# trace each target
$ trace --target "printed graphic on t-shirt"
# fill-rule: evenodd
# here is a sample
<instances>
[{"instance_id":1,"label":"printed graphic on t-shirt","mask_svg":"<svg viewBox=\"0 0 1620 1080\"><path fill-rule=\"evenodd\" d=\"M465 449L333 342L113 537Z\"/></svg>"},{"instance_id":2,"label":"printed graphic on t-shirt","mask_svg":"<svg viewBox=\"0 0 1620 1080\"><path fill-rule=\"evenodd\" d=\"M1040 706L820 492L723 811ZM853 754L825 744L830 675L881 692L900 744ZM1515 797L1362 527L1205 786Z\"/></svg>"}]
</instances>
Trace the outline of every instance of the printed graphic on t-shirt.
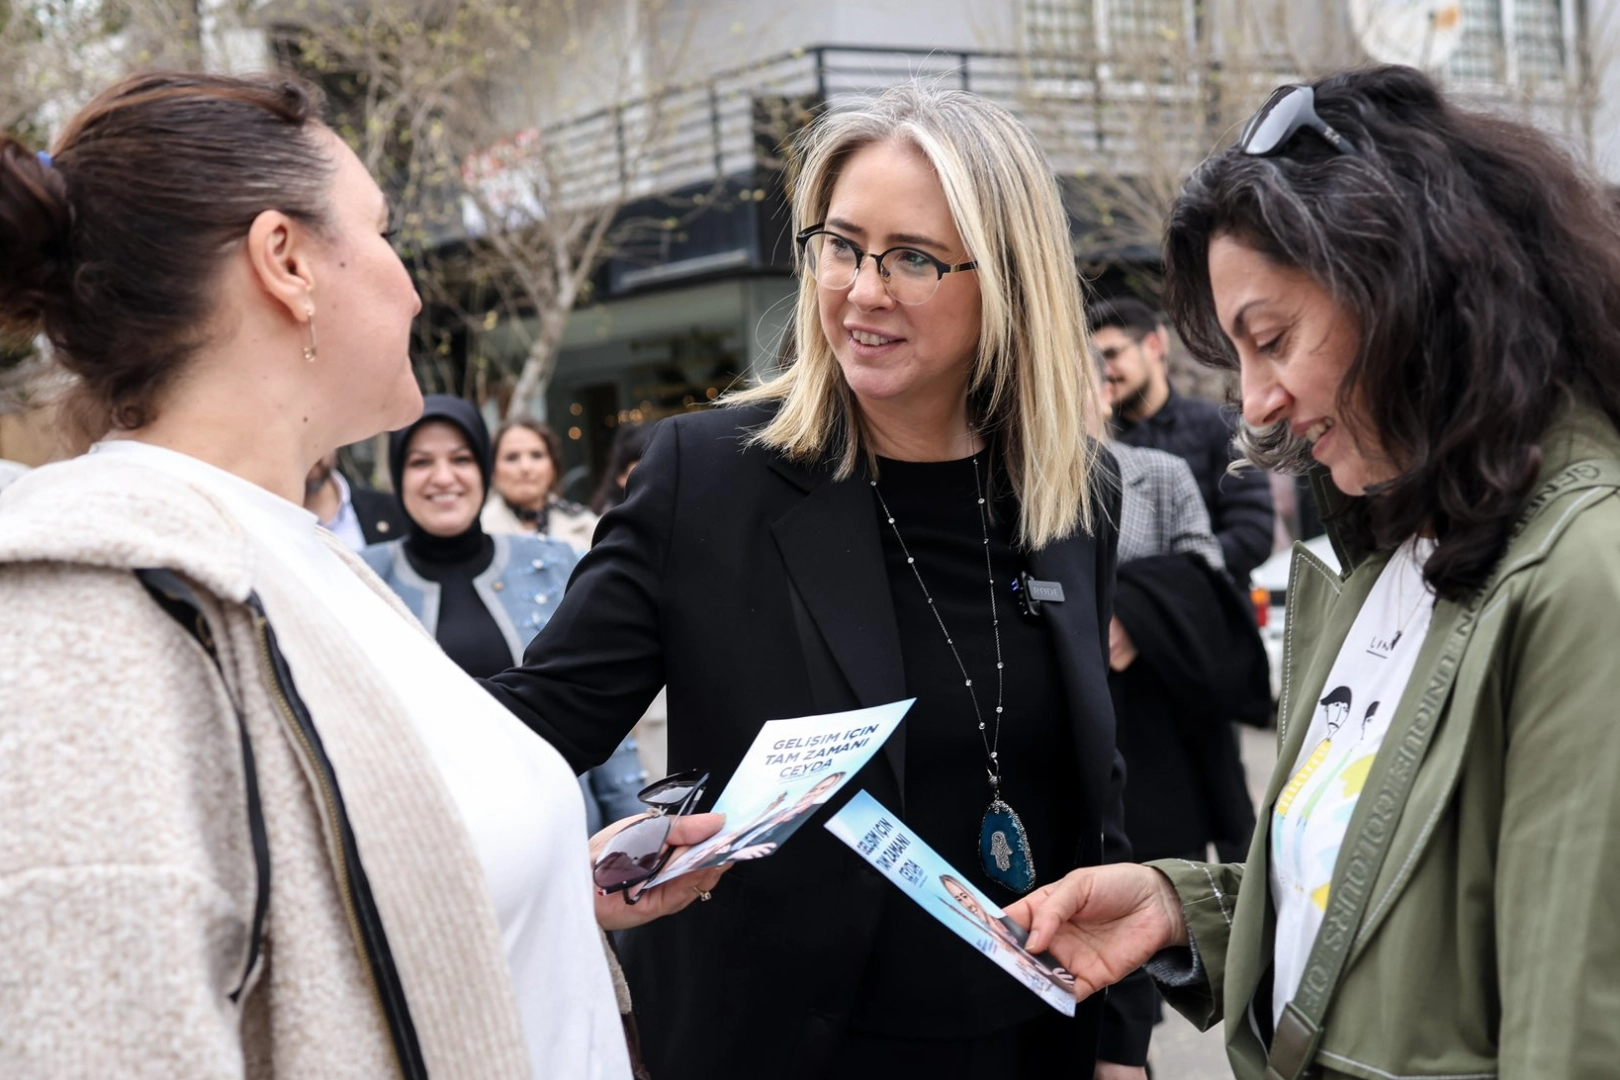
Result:
<instances>
[{"instance_id":1,"label":"printed graphic on t-shirt","mask_svg":"<svg viewBox=\"0 0 1620 1080\"><path fill-rule=\"evenodd\" d=\"M1414 552L1410 544L1393 556L1366 599L1333 665L1323 696L1316 703L1309 732L1292 776L1273 807L1270 822L1271 889L1277 914L1274 996L1274 1013L1278 1015L1294 994L1329 902L1334 869L1354 810L1368 782L1397 705L1407 685L1429 627L1433 598L1423 584L1421 565L1426 552Z\"/></svg>"},{"instance_id":2,"label":"printed graphic on t-shirt","mask_svg":"<svg viewBox=\"0 0 1620 1080\"><path fill-rule=\"evenodd\" d=\"M1272 835L1273 866L1295 894L1306 897L1319 913L1325 911L1333 869L1342 837L1370 772L1383 731L1369 749L1368 741L1380 702L1370 703L1357 723L1350 723L1355 702L1353 690L1341 684L1319 702L1319 714L1327 732L1279 798L1275 808ZM1312 822L1325 822L1333 826L1325 837L1310 829Z\"/></svg>"}]
</instances>

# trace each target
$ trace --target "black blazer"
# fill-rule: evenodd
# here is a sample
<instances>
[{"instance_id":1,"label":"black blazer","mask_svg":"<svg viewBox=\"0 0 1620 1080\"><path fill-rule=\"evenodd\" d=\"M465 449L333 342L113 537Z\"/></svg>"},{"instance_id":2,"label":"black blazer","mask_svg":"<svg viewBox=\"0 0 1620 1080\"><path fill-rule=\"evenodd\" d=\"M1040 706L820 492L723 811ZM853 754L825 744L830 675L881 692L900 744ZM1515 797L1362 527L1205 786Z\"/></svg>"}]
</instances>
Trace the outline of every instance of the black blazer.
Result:
<instances>
[{"instance_id":1,"label":"black blazer","mask_svg":"<svg viewBox=\"0 0 1620 1080\"><path fill-rule=\"evenodd\" d=\"M367 544L371 545L404 538L407 534L407 520L400 501L395 495L360 486L351 482L350 498Z\"/></svg>"},{"instance_id":2,"label":"black blazer","mask_svg":"<svg viewBox=\"0 0 1620 1080\"><path fill-rule=\"evenodd\" d=\"M712 773L709 801L724 786L764 720L877 705L906 697L900 643L871 495L863 478L834 483L827 468L801 467L743 441L770 413L752 408L710 410L663 421L633 476L625 503L603 518L594 548L581 559L558 611L528 648L524 665L489 680L489 690L580 770L604 761L666 683L670 769L706 768ZM744 1076L819 1077L849 1013L884 903L910 903L819 825L862 787L904 815L905 724L878 755L775 856L732 868L708 902L623 935L619 949L634 997L647 1063L658 1080ZM1105 662L1115 536L1105 524L1096 535L1068 538L1030 556L1029 568L1038 578L1062 581L1068 602L1047 606L1069 702L1086 838L1076 866L1130 857L1121 826L1122 767L1116 752ZM1105 1032L1104 1057L1137 1064L1145 1054L1148 1030L1124 1023ZM1080 1024L1099 1029L1103 1008L1095 999L1081 1005ZM1091 1074L1079 1049L1065 1065L1070 1075ZM1077 1030L1076 1048L1093 1045L1084 1030Z\"/></svg>"},{"instance_id":3,"label":"black blazer","mask_svg":"<svg viewBox=\"0 0 1620 1080\"><path fill-rule=\"evenodd\" d=\"M1245 469L1233 475L1226 470L1237 454L1232 442L1238 418L1230 408L1178 394L1172 386L1169 397L1158 413L1136 424L1118 422L1120 440L1131 445L1159 449L1183 458L1192 470L1207 509L1213 531L1223 551L1227 574L1246 592L1251 572L1272 554L1274 510L1268 475L1259 469Z\"/></svg>"},{"instance_id":4,"label":"black blazer","mask_svg":"<svg viewBox=\"0 0 1620 1080\"><path fill-rule=\"evenodd\" d=\"M1144 557L1119 565L1116 615L1138 649L1138 660L1123 672L1110 672L1109 683L1119 728L1118 742L1133 781L1126 793L1126 822L1134 853L1141 860L1201 855L1211 841L1224 852L1246 851L1256 824L1232 720L1263 727L1268 721L1271 707L1267 659L1250 607L1222 572L1213 570L1197 555L1186 553Z\"/></svg>"}]
</instances>

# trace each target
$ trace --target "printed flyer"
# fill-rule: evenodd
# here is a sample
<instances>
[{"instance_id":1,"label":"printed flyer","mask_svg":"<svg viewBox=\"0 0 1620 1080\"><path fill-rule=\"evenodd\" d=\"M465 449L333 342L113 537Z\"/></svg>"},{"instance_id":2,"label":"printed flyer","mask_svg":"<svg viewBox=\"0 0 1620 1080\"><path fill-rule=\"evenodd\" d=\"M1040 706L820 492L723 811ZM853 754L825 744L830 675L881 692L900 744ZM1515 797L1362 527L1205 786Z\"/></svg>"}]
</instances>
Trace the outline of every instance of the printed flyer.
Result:
<instances>
[{"instance_id":1,"label":"printed flyer","mask_svg":"<svg viewBox=\"0 0 1620 1080\"><path fill-rule=\"evenodd\" d=\"M828 801L872 757L895 730L915 699L853 711L765 722L712 810L727 816L722 832L678 855L648 884L648 888L690 871L773 855L816 809Z\"/></svg>"},{"instance_id":2,"label":"printed flyer","mask_svg":"<svg viewBox=\"0 0 1620 1080\"><path fill-rule=\"evenodd\" d=\"M1073 1017L1076 1010L1072 977L1047 954L1033 956L1024 947L1028 932L1003 914L1000 908L863 789L826 823L826 828L863 857L930 914L1058 1011Z\"/></svg>"}]
</instances>

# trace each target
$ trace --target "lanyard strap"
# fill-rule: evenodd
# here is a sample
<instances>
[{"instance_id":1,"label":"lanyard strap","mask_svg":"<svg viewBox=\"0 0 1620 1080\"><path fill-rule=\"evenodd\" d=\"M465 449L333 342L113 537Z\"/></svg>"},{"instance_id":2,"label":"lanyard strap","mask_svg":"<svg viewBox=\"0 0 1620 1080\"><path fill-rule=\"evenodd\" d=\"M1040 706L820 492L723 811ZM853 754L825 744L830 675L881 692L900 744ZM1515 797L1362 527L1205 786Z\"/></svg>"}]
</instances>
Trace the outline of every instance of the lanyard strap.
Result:
<instances>
[{"instance_id":1,"label":"lanyard strap","mask_svg":"<svg viewBox=\"0 0 1620 1080\"><path fill-rule=\"evenodd\" d=\"M1313 1063L1324 1033L1322 1026L1393 837L1484 604L1508 567L1504 556L1484 586L1475 593L1450 632L1412 718L1393 750L1393 757L1359 826L1341 850L1323 922L1316 936L1299 987L1278 1021L1267 1064L1266 1080L1302 1080ZM1509 543L1523 533L1532 520L1554 499L1585 488L1620 487L1620 462L1590 460L1573 463L1542 486L1518 518Z\"/></svg>"}]
</instances>

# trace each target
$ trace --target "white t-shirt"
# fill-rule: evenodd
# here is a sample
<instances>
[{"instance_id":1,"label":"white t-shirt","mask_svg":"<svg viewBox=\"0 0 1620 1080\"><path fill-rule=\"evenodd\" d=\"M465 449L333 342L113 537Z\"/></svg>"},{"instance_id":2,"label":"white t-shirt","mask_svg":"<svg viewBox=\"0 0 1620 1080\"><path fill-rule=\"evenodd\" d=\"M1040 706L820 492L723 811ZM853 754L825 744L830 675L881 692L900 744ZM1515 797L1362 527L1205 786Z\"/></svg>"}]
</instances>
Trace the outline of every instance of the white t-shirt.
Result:
<instances>
[{"instance_id":1,"label":"white t-shirt","mask_svg":"<svg viewBox=\"0 0 1620 1080\"><path fill-rule=\"evenodd\" d=\"M1273 1000L1274 1019L1279 1021L1284 1008L1297 991L1326 909L1333 872L1351 817L1411 674L1432 618L1434 597L1423 581L1421 566L1435 546L1432 540L1412 540L1401 546L1386 565L1363 605L1335 661L1291 779L1275 803L1270 829L1271 887L1277 915Z\"/></svg>"},{"instance_id":2,"label":"white t-shirt","mask_svg":"<svg viewBox=\"0 0 1620 1080\"><path fill-rule=\"evenodd\" d=\"M330 612L397 694L441 774L469 832L493 900L536 1077L623 1078L630 1072L623 1030L595 920L585 838L585 815L580 788L563 758L486 693L433 642L386 603L319 537L316 515L236 475L175 451L130 440L107 440L92 450L154 467L221 500L254 542L267 574L287 574ZM267 603L267 614L273 625L277 614Z\"/></svg>"}]
</instances>

